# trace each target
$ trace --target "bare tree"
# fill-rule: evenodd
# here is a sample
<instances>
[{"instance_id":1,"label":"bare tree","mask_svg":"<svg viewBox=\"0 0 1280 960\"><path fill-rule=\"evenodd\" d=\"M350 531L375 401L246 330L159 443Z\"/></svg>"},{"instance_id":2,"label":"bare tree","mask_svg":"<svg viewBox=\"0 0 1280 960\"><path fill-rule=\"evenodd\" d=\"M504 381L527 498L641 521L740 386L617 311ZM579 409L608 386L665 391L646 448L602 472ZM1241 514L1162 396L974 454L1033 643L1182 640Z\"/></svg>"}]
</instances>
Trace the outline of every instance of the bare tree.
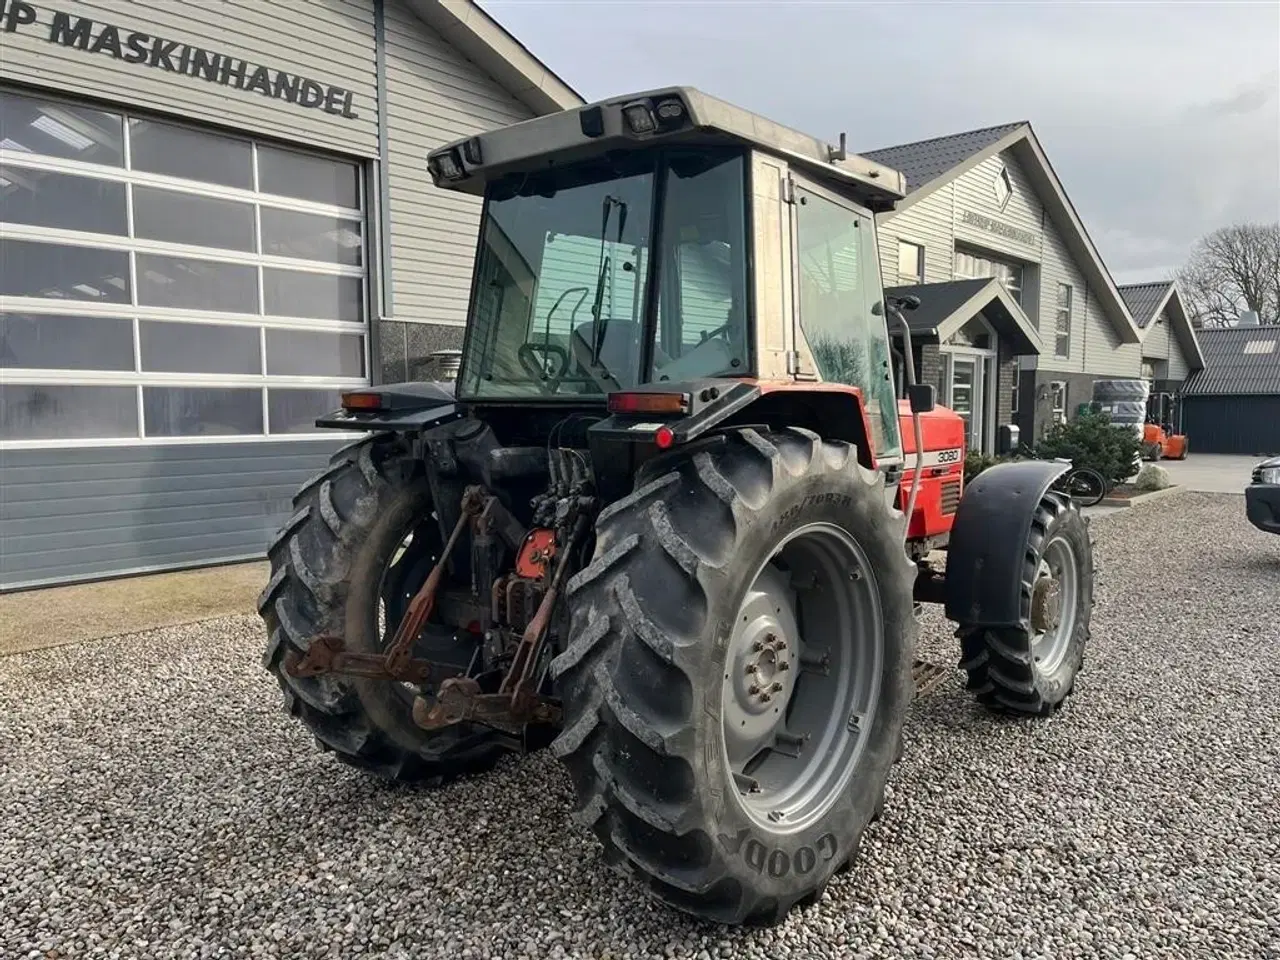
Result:
<instances>
[{"instance_id":1,"label":"bare tree","mask_svg":"<svg viewBox=\"0 0 1280 960\"><path fill-rule=\"evenodd\" d=\"M1234 326L1242 310L1256 311L1261 324L1280 324L1280 222L1268 224L1243 223L1222 228L1201 239L1194 248L1188 263L1177 273L1177 280L1190 314L1204 327Z\"/></svg>"}]
</instances>

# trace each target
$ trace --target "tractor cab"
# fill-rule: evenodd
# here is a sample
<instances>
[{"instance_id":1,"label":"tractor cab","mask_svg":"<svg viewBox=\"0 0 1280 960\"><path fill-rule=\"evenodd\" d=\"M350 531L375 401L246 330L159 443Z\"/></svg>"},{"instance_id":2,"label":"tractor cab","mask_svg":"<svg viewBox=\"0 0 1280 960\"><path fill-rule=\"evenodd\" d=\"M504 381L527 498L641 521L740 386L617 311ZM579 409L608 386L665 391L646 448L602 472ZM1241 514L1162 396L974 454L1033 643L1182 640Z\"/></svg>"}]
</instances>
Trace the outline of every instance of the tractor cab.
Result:
<instances>
[{"instance_id":1,"label":"tractor cab","mask_svg":"<svg viewBox=\"0 0 1280 960\"><path fill-rule=\"evenodd\" d=\"M484 203L466 336L456 390L459 400L474 404L600 405L609 394L726 378L771 385L825 384L856 389L865 416L850 417L867 436L850 436L879 463L901 463L902 448L873 217L904 194L901 174L687 88L668 88L528 121L444 147L429 156L429 168L438 186L483 196ZM831 414L849 410L847 388L842 399L818 391L817 407L829 398Z\"/></svg>"}]
</instances>

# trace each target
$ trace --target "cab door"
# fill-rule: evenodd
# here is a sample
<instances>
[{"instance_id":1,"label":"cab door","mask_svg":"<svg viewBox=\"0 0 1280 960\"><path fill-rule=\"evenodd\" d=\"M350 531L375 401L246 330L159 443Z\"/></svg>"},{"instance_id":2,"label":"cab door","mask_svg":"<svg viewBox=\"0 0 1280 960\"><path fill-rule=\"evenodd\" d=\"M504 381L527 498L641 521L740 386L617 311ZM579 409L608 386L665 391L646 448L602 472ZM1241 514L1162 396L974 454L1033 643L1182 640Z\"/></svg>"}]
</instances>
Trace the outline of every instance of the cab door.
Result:
<instances>
[{"instance_id":1,"label":"cab door","mask_svg":"<svg viewBox=\"0 0 1280 960\"><path fill-rule=\"evenodd\" d=\"M881 304L880 315L873 312L883 297L873 214L817 184L794 175L791 181L794 331L798 343L803 342L821 380L860 387L863 395L877 459L901 456L897 406L893 387L889 338Z\"/></svg>"}]
</instances>

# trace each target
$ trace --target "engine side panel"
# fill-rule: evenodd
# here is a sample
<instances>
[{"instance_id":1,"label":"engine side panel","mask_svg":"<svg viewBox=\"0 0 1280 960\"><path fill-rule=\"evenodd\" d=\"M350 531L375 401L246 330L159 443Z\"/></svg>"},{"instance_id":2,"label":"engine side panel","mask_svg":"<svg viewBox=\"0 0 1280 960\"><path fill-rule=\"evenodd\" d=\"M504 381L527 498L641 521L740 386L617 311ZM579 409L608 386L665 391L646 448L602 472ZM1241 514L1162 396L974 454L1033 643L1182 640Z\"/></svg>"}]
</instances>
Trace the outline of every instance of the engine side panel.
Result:
<instances>
[{"instance_id":1,"label":"engine side panel","mask_svg":"<svg viewBox=\"0 0 1280 960\"><path fill-rule=\"evenodd\" d=\"M907 537L913 540L943 537L951 531L963 491L963 474L965 454L965 423L959 416L947 408L936 407L933 411L921 415L922 440L925 453L922 477L913 515L909 520ZM904 474L899 489L897 509L905 509L915 468L915 438L909 406L906 401L899 401L900 428L905 454Z\"/></svg>"}]
</instances>

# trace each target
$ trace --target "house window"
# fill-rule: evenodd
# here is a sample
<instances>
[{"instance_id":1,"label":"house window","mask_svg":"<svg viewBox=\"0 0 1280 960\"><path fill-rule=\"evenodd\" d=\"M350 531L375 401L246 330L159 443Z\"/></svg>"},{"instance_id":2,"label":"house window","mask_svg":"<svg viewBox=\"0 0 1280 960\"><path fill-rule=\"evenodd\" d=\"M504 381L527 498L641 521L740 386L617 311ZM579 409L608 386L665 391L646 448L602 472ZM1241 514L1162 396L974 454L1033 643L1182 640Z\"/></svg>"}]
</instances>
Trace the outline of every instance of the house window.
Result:
<instances>
[{"instance_id":1,"label":"house window","mask_svg":"<svg viewBox=\"0 0 1280 960\"><path fill-rule=\"evenodd\" d=\"M1011 404L1011 415L1016 416L1019 411L1019 401L1021 370L1021 361L1019 357L1014 357L1011 366L1012 391Z\"/></svg>"},{"instance_id":2,"label":"house window","mask_svg":"<svg viewBox=\"0 0 1280 960\"><path fill-rule=\"evenodd\" d=\"M1067 407L1067 385L1065 381L1052 381L1050 385L1050 392L1052 419L1053 423L1065 423Z\"/></svg>"},{"instance_id":3,"label":"house window","mask_svg":"<svg viewBox=\"0 0 1280 960\"><path fill-rule=\"evenodd\" d=\"M1072 301L1072 286L1060 283L1058 287L1058 296L1056 318L1055 357L1070 357L1070 344Z\"/></svg>"},{"instance_id":4,"label":"house window","mask_svg":"<svg viewBox=\"0 0 1280 960\"><path fill-rule=\"evenodd\" d=\"M906 241L899 241L898 250L898 273L900 281L910 282L914 284L923 283L924 279L924 246Z\"/></svg>"},{"instance_id":5,"label":"house window","mask_svg":"<svg viewBox=\"0 0 1280 960\"><path fill-rule=\"evenodd\" d=\"M993 182L993 189L998 208L1003 211L1011 198L1013 190L1012 180L1007 168L1002 166L997 176Z\"/></svg>"},{"instance_id":6,"label":"house window","mask_svg":"<svg viewBox=\"0 0 1280 960\"><path fill-rule=\"evenodd\" d=\"M0 90L0 372L0 445L80 441L122 444L179 438L236 439L315 433L314 418L336 407L341 389L368 384L367 229L363 202L363 172L356 162L288 150L256 140Z\"/></svg>"},{"instance_id":7,"label":"house window","mask_svg":"<svg viewBox=\"0 0 1280 960\"><path fill-rule=\"evenodd\" d=\"M1022 264L1000 260L963 250L956 249L954 259L954 274L957 279L995 278L1000 281L1013 300L1021 305L1021 298L1024 280L1024 268Z\"/></svg>"}]
</instances>

